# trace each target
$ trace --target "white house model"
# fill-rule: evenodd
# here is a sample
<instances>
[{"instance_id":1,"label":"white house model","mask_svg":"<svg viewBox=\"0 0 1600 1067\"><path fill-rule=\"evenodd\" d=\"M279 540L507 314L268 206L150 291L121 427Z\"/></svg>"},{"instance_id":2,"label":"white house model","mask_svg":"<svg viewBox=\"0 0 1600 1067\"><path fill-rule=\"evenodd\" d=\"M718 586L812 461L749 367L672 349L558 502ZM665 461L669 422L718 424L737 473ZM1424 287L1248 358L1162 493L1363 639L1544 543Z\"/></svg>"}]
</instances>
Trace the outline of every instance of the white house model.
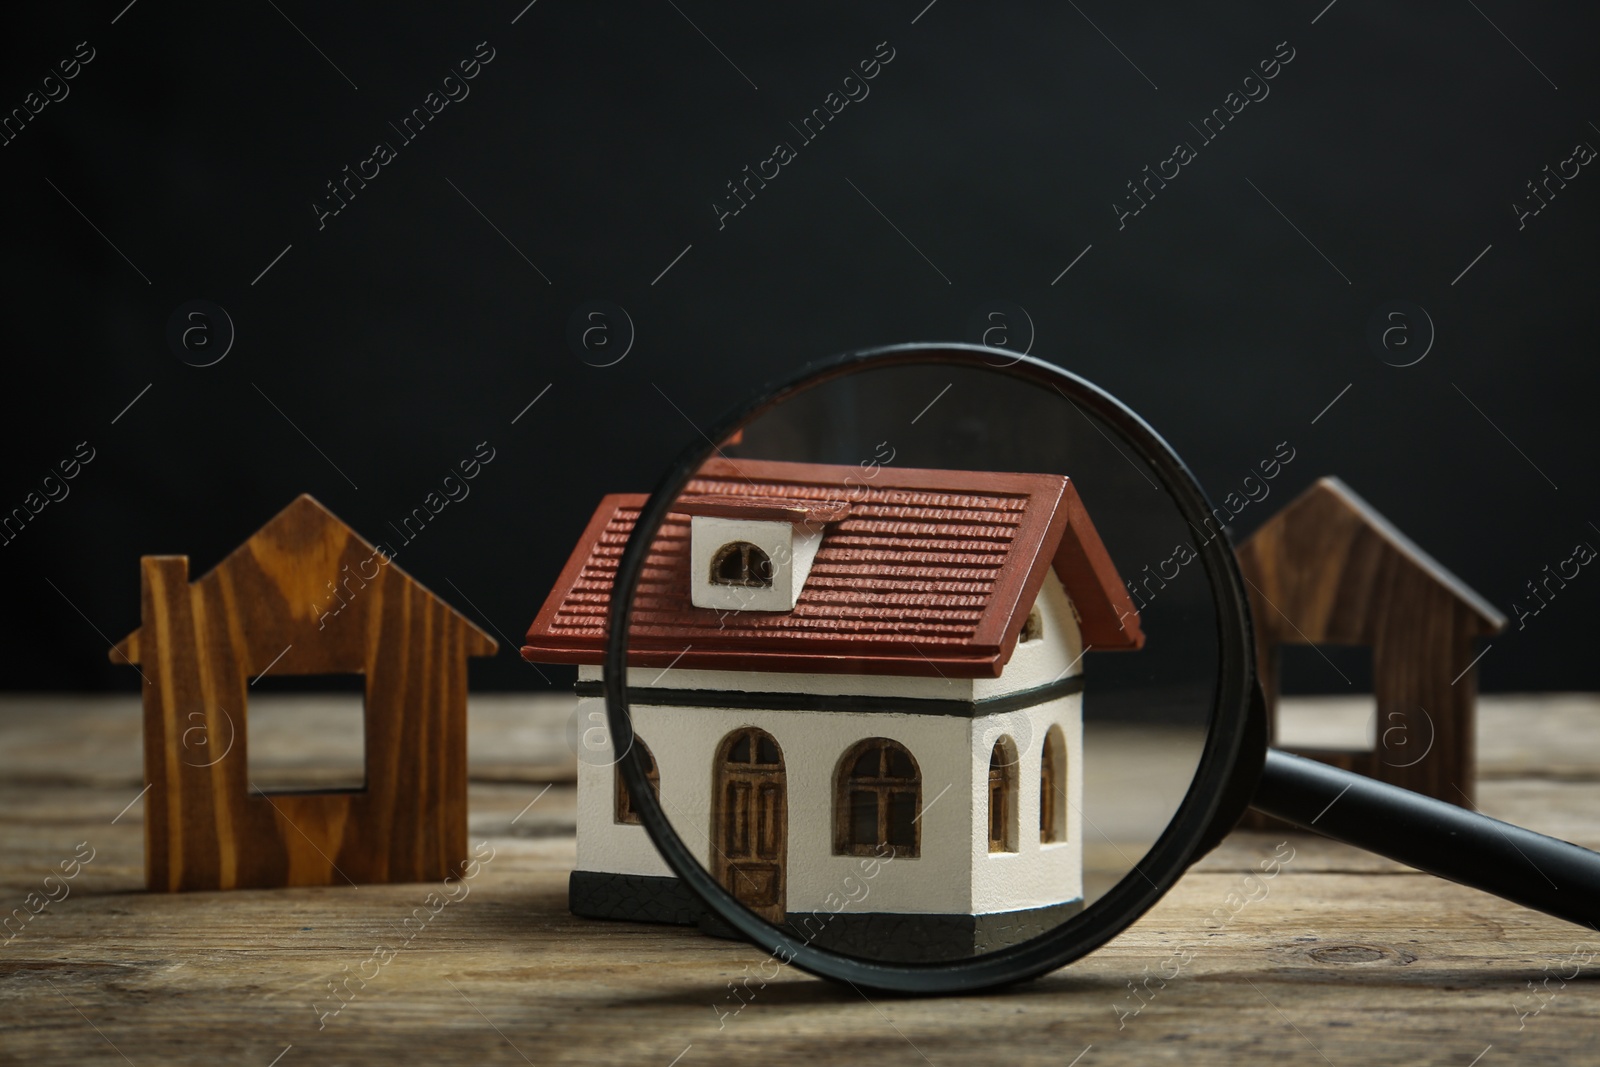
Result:
<instances>
[{"instance_id":1,"label":"white house model","mask_svg":"<svg viewBox=\"0 0 1600 1067\"><path fill-rule=\"evenodd\" d=\"M1082 908L1082 654L1143 646L1138 615L1072 483L1060 475L878 468L866 479L858 467L716 458L693 479L656 536L634 595L628 678L632 722L662 808L697 858L748 908L819 944L881 957L938 959L1000 947L1046 930ZM568 888L572 912L587 917L692 923L705 921L704 908L672 875L639 822L614 765L579 761L576 865ZM599 682L613 577L645 496L605 496L527 635L525 659L579 665L580 721L604 721ZM870 884L863 883L864 857L875 857Z\"/></svg>"}]
</instances>

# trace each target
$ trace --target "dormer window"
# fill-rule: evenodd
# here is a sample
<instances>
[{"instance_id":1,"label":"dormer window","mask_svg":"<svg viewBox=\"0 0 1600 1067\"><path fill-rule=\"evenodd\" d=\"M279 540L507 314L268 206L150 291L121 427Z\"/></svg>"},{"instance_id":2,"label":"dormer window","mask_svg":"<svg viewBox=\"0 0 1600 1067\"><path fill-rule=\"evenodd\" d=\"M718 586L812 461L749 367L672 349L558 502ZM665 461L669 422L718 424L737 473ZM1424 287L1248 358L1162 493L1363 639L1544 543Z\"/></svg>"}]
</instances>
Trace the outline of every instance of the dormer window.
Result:
<instances>
[{"instance_id":1,"label":"dormer window","mask_svg":"<svg viewBox=\"0 0 1600 1067\"><path fill-rule=\"evenodd\" d=\"M690 517L690 600L696 607L729 611L785 612L794 610L821 543L826 525L844 519L848 503L781 500L730 495L682 497L674 509Z\"/></svg>"},{"instance_id":2,"label":"dormer window","mask_svg":"<svg viewBox=\"0 0 1600 1067\"><path fill-rule=\"evenodd\" d=\"M736 541L725 545L718 549L711 561L709 579L712 584L718 585L771 588L773 579L773 567L770 557L758 546L746 541Z\"/></svg>"}]
</instances>

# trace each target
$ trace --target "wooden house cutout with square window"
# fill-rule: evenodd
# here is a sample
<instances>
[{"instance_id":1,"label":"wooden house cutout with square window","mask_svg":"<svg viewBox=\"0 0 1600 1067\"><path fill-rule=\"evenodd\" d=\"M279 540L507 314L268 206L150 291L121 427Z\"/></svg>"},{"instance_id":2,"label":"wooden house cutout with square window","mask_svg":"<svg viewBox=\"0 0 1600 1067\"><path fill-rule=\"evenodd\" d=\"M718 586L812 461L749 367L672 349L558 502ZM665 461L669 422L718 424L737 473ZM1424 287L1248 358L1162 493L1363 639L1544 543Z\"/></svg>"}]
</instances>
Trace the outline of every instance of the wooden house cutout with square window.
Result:
<instances>
[{"instance_id":1,"label":"wooden house cutout with square window","mask_svg":"<svg viewBox=\"0 0 1600 1067\"><path fill-rule=\"evenodd\" d=\"M1475 793L1476 641L1504 629L1505 616L1419 547L1336 477L1323 477L1274 515L1239 546L1238 557L1249 586L1261 681L1276 742L1280 645L1360 645L1371 649L1376 710L1373 747L1365 749L1305 749L1296 753L1461 806L1471 807ZM1251 810L1242 825L1281 828L1285 825Z\"/></svg>"},{"instance_id":2,"label":"wooden house cutout with square window","mask_svg":"<svg viewBox=\"0 0 1600 1067\"><path fill-rule=\"evenodd\" d=\"M191 582L185 556L146 556L141 559L141 627L111 649L112 662L136 664L143 676L146 873L150 891L168 891L440 880L468 859L466 807L466 720L467 658L495 654L497 643L389 560L391 553L367 542L310 496L303 494L203 576ZM248 699L253 678L354 673L365 677L365 788L332 792L259 793L248 779Z\"/></svg>"}]
</instances>

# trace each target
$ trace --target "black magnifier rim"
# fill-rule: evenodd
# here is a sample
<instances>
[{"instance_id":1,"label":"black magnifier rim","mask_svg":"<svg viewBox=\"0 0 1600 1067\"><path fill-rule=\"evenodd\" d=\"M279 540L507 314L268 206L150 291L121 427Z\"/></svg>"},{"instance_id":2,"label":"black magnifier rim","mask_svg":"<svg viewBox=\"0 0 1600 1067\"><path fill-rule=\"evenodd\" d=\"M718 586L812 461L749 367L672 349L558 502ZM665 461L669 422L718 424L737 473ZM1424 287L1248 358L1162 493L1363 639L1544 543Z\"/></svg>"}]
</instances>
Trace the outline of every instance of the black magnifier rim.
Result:
<instances>
[{"instance_id":1,"label":"black magnifier rim","mask_svg":"<svg viewBox=\"0 0 1600 1067\"><path fill-rule=\"evenodd\" d=\"M1198 532L1212 516L1206 496L1182 459L1146 422L1115 398L1083 378L1034 357L1005 355L1014 363L995 365L996 349L956 343L913 343L854 351L808 364L792 376L770 384L723 416L704 435L708 444L692 444L681 452L643 507L621 557L610 599L610 624L602 678L609 727L620 770L641 821L666 863L715 915L755 945L812 974L876 990L929 994L971 991L1029 979L1078 959L1126 929L1160 899L1201 852L1246 742L1254 677L1254 645L1247 599L1231 543L1223 532L1202 541L1198 553L1211 585L1219 639L1215 697L1205 745L1190 787L1170 824L1135 867L1099 900L1056 928L1028 941L969 959L930 963L897 963L865 959L818 948L786 934L739 904L689 852L649 787L641 755L635 750L626 692L626 656L633 593L651 542L675 500L718 443L766 409L796 394L849 374L903 365L948 363L975 367L1052 388L1111 427L1154 472L1186 521Z\"/></svg>"}]
</instances>

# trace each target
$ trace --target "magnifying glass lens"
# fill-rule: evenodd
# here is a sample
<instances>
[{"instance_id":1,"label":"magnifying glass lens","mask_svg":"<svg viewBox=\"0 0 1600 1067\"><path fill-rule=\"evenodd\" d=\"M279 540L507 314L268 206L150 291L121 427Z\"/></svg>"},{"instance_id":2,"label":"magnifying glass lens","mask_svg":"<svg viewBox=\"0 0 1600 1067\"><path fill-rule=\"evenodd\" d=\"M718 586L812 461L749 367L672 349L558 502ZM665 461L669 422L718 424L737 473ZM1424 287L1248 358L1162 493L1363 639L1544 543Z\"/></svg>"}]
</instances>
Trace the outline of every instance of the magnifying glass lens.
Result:
<instances>
[{"instance_id":1,"label":"magnifying glass lens","mask_svg":"<svg viewBox=\"0 0 1600 1067\"><path fill-rule=\"evenodd\" d=\"M571 882L572 909L582 916L691 922L713 933L758 918L774 938L810 950L884 964L952 964L1010 952L1064 928L1120 930L1182 866L1181 848L1152 864L1149 857L1190 798L1219 714L1237 726L1240 685L1225 678L1220 608L1203 557L1226 546L1218 518L1181 499L1186 476L1118 405L1069 376L980 349L955 349L836 368L754 406L676 470L655 498L619 492L602 499L530 640L536 658L580 663L580 697L602 708L607 610L625 602L626 718L605 759L580 763L577 869ZM683 850L721 892L703 902L657 848L640 809L655 809ZM1211 796L1190 805L1189 845L1198 839ZM639 553L633 573L617 576L624 545ZM627 788L629 758L650 796Z\"/></svg>"}]
</instances>

